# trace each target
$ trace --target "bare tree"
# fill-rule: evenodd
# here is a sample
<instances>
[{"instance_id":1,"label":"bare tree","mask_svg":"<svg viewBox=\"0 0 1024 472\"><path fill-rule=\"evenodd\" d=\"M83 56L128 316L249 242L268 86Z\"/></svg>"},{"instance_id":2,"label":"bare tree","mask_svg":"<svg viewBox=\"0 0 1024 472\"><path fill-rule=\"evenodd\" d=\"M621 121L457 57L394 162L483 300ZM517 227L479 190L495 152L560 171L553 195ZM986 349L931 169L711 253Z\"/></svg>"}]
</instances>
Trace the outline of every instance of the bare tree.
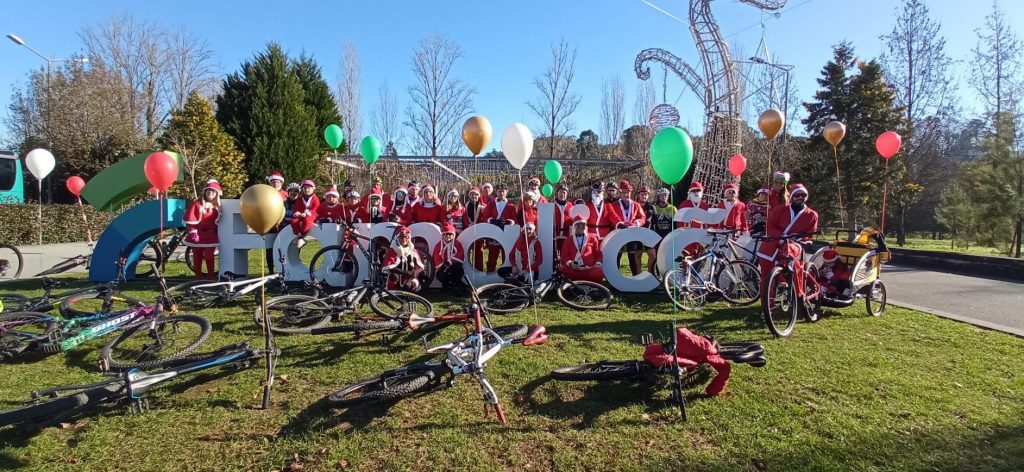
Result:
<instances>
[{"instance_id":1,"label":"bare tree","mask_svg":"<svg viewBox=\"0 0 1024 472\"><path fill-rule=\"evenodd\" d=\"M462 55L461 46L442 35L434 35L421 40L411 60L416 83L408 89L411 101L406 110L406 119L404 123L412 132L412 145L417 152L435 157L439 155L454 155L461 150L460 130L464 119L472 110L472 98L476 91L473 87L453 75L453 65Z\"/></svg>"},{"instance_id":2,"label":"bare tree","mask_svg":"<svg viewBox=\"0 0 1024 472\"><path fill-rule=\"evenodd\" d=\"M402 138L402 132L399 120L399 111L397 98L386 80L380 86L378 90L378 101L376 107L370 110L371 131L385 144L397 149Z\"/></svg>"},{"instance_id":3,"label":"bare tree","mask_svg":"<svg viewBox=\"0 0 1024 472\"><path fill-rule=\"evenodd\" d=\"M635 99L634 98L633 116L634 124L648 125L650 113L658 103L653 80L644 80L637 83Z\"/></svg>"},{"instance_id":4,"label":"bare tree","mask_svg":"<svg viewBox=\"0 0 1024 472\"><path fill-rule=\"evenodd\" d=\"M996 118L1004 111L1013 110L1021 85L1021 62L1022 46L1010 27L1003 11L993 2L992 12L986 17L984 29L977 29L978 43L973 51L972 71L969 82L984 102L987 113L994 123Z\"/></svg>"},{"instance_id":5,"label":"bare tree","mask_svg":"<svg viewBox=\"0 0 1024 472\"><path fill-rule=\"evenodd\" d=\"M167 52L166 57L169 63L166 69L167 77L165 85L169 108L173 110L181 109L192 92L196 92L205 97L209 97L213 95L218 84L218 69L214 60L214 55L207 42L187 31L176 31L168 36L166 43Z\"/></svg>"},{"instance_id":6,"label":"bare tree","mask_svg":"<svg viewBox=\"0 0 1024 472\"><path fill-rule=\"evenodd\" d=\"M623 83L619 76L616 76L612 79L603 81L602 86L601 113L600 135L604 137L606 144L616 145L620 142L621 135L624 130L625 114L625 95Z\"/></svg>"},{"instance_id":7,"label":"bare tree","mask_svg":"<svg viewBox=\"0 0 1024 472\"><path fill-rule=\"evenodd\" d=\"M548 157L555 157L555 145L556 137L573 134L574 125L570 118L577 109L581 99L579 95L573 94L570 90L575 73L575 62L578 51L574 48L570 49L568 43L563 39L557 44L552 44L550 48L551 56L551 62L545 71L540 75L534 77L533 83L540 95L533 101L526 103L535 115L542 120L547 131L547 140Z\"/></svg>"},{"instance_id":8,"label":"bare tree","mask_svg":"<svg viewBox=\"0 0 1024 472\"><path fill-rule=\"evenodd\" d=\"M955 87L950 72L952 60L945 52L946 39L942 36L940 25L931 19L928 8L919 0L906 0L896 19L896 24L890 34L881 36L887 47L882 59L888 81L895 91L896 104L904 109L907 130L903 156L906 169L906 183L912 183L936 190L949 178L949 165L940 165L949 160L940 152L948 147L945 138L950 132L949 123L955 121L957 117ZM902 246L905 242L904 219L907 207L900 201L897 205L898 220L897 243ZM916 201L906 201L910 205Z\"/></svg>"},{"instance_id":9,"label":"bare tree","mask_svg":"<svg viewBox=\"0 0 1024 472\"><path fill-rule=\"evenodd\" d=\"M342 67L339 76L337 97L345 136L349 143L355 142L362 138L362 125L360 99L360 69L358 53L354 44L347 40L342 47ZM350 143L349 150L350 155L355 152Z\"/></svg>"}]
</instances>

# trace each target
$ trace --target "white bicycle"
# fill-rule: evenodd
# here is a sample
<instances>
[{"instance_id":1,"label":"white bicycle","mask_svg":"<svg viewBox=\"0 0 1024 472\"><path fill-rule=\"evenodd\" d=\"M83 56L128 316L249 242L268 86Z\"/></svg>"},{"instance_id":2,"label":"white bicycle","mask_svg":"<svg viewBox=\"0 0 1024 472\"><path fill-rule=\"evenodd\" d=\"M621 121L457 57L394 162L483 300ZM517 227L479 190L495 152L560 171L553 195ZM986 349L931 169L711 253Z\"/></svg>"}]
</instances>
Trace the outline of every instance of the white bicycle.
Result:
<instances>
[{"instance_id":1,"label":"white bicycle","mask_svg":"<svg viewBox=\"0 0 1024 472\"><path fill-rule=\"evenodd\" d=\"M224 276L227 280L219 281L197 280L191 281L171 287L169 291L179 305L183 305L193 310L228 305L249 294L253 293L256 304L261 304L259 288L273 282L281 292L288 293L288 288L284 280L283 274L274 274L260 277L233 279L229 272Z\"/></svg>"}]
</instances>

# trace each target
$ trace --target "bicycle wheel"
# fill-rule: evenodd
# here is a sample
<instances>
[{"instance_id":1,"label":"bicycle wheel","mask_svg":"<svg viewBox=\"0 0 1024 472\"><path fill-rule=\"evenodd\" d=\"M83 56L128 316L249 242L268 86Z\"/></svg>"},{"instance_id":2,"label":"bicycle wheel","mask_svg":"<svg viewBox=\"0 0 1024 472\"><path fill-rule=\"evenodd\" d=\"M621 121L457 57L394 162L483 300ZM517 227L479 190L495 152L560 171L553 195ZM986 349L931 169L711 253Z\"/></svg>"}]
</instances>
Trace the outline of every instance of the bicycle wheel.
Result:
<instances>
[{"instance_id":1,"label":"bicycle wheel","mask_svg":"<svg viewBox=\"0 0 1024 472\"><path fill-rule=\"evenodd\" d=\"M477 289L477 295L481 303L487 311L494 313L511 313L523 310L532 303L532 296L529 287L523 287L505 283L495 283L482 286Z\"/></svg>"},{"instance_id":2,"label":"bicycle wheel","mask_svg":"<svg viewBox=\"0 0 1024 472\"><path fill-rule=\"evenodd\" d=\"M430 390L440 384L439 380L447 369L440 365L426 364L408 366L399 370L374 378L361 381L343 388L328 395L328 401L338 407L344 407L395 400Z\"/></svg>"},{"instance_id":3,"label":"bicycle wheel","mask_svg":"<svg viewBox=\"0 0 1024 472\"><path fill-rule=\"evenodd\" d=\"M759 300L761 280L759 270L750 263L743 261L732 261L723 265L717 276L716 286L721 290L724 298L728 301L740 306L747 306Z\"/></svg>"},{"instance_id":4,"label":"bicycle wheel","mask_svg":"<svg viewBox=\"0 0 1024 472\"><path fill-rule=\"evenodd\" d=\"M123 389L120 383L112 383L85 391L61 397L39 399L29 404L6 411L0 412L0 427L11 425L16 425L28 423L40 423L44 424L56 419L73 414L88 404L96 404L122 393Z\"/></svg>"},{"instance_id":5,"label":"bicycle wheel","mask_svg":"<svg viewBox=\"0 0 1024 472\"><path fill-rule=\"evenodd\" d=\"M14 312L0 315L0 360L7 358L12 358L27 350L33 349L38 340L45 339L52 331L56 329L57 323L55 319L47 314L32 312Z\"/></svg>"},{"instance_id":6,"label":"bicycle wheel","mask_svg":"<svg viewBox=\"0 0 1024 472\"><path fill-rule=\"evenodd\" d=\"M178 315L167 317L162 317L154 321L148 320L135 324L122 332L102 349L101 356L110 370L125 370L133 368L141 369L156 366L168 361L186 356L203 343L210 334L211 327L207 319L194 315Z\"/></svg>"},{"instance_id":7,"label":"bicycle wheel","mask_svg":"<svg viewBox=\"0 0 1024 472\"><path fill-rule=\"evenodd\" d=\"M8 312L23 311L29 305L30 301L28 297L18 294L0 294L0 312Z\"/></svg>"},{"instance_id":8,"label":"bicycle wheel","mask_svg":"<svg viewBox=\"0 0 1024 472\"><path fill-rule=\"evenodd\" d=\"M884 314L887 306L887 295L884 283L880 280L875 280L872 284L865 299L868 313L876 317L880 316Z\"/></svg>"},{"instance_id":9,"label":"bicycle wheel","mask_svg":"<svg viewBox=\"0 0 1024 472\"><path fill-rule=\"evenodd\" d=\"M425 251L417 249L420 258L424 265L424 270L420 272L417 277L422 288L429 288L435 277L436 269L434 265L432 256Z\"/></svg>"},{"instance_id":10,"label":"bicycle wheel","mask_svg":"<svg viewBox=\"0 0 1024 472\"><path fill-rule=\"evenodd\" d=\"M0 244L0 280L12 280L20 277L24 263L23 257L19 250L15 246L8 244Z\"/></svg>"},{"instance_id":11,"label":"bicycle wheel","mask_svg":"<svg viewBox=\"0 0 1024 472\"><path fill-rule=\"evenodd\" d=\"M796 323L798 302L796 298L795 289L789 280L791 276L789 270L785 271L780 267L775 267L770 271L762 298L762 313L769 331L774 335L778 337L788 336L792 331Z\"/></svg>"},{"instance_id":12,"label":"bicycle wheel","mask_svg":"<svg viewBox=\"0 0 1024 472\"><path fill-rule=\"evenodd\" d=\"M610 306L613 300L613 296L610 290L601 284L589 281L571 281L559 286L556 290L556 295L562 303L577 310L606 309Z\"/></svg>"},{"instance_id":13,"label":"bicycle wheel","mask_svg":"<svg viewBox=\"0 0 1024 472\"><path fill-rule=\"evenodd\" d=\"M90 290L63 298L58 307L60 314L66 318L72 318L105 313L112 313L127 310L145 305L144 302L117 293L110 295L108 302L106 290Z\"/></svg>"},{"instance_id":14,"label":"bicycle wheel","mask_svg":"<svg viewBox=\"0 0 1024 472\"><path fill-rule=\"evenodd\" d=\"M818 282L819 277L817 268L813 264L808 264L804 272L804 297L805 303L800 303L798 308L806 321L813 323L819 321L821 310L821 288Z\"/></svg>"},{"instance_id":15,"label":"bicycle wheel","mask_svg":"<svg viewBox=\"0 0 1024 472\"><path fill-rule=\"evenodd\" d=\"M139 257L135 271L136 277L148 277L154 274L152 265L155 264L158 269L163 270L166 262L164 257L163 250L157 238L153 238L148 241Z\"/></svg>"},{"instance_id":16,"label":"bicycle wheel","mask_svg":"<svg viewBox=\"0 0 1024 472\"><path fill-rule=\"evenodd\" d=\"M195 273L194 262L192 252L192 247L186 246L185 250L183 255L184 261L190 272L194 274Z\"/></svg>"},{"instance_id":17,"label":"bicycle wheel","mask_svg":"<svg viewBox=\"0 0 1024 472\"><path fill-rule=\"evenodd\" d=\"M669 271L665 276L663 280L663 286L667 294L674 305L680 309L687 311L696 310L703 306L706 300L706 290L701 286L695 286L691 284L692 270L676 268Z\"/></svg>"},{"instance_id":18,"label":"bicycle wheel","mask_svg":"<svg viewBox=\"0 0 1024 472\"><path fill-rule=\"evenodd\" d=\"M592 381L633 379L637 380L642 379L643 363L639 361L602 361L597 363L557 368L551 372L551 377L557 380L570 381Z\"/></svg>"},{"instance_id":19,"label":"bicycle wheel","mask_svg":"<svg viewBox=\"0 0 1024 472\"><path fill-rule=\"evenodd\" d=\"M215 283L208 280L193 280L169 288L168 292L181 307L196 310L218 306L224 299L224 290L223 286L202 287L204 285L209 285Z\"/></svg>"},{"instance_id":20,"label":"bicycle wheel","mask_svg":"<svg viewBox=\"0 0 1024 472\"><path fill-rule=\"evenodd\" d=\"M266 307L271 323L271 331L278 334L308 334L313 329L323 327L330 322L332 311L331 306L323 300L304 295L285 295L272 298L266 302ZM256 324L262 328L263 320L262 305L257 305L253 317Z\"/></svg>"},{"instance_id":21,"label":"bicycle wheel","mask_svg":"<svg viewBox=\"0 0 1024 472\"><path fill-rule=\"evenodd\" d=\"M424 317L431 317L434 313L433 307L430 301L416 294L398 290L390 291L376 291L369 297L369 304L373 312L381 316L392 318L405 317L409 315L414 314Z\"/></svg>"},{"instance_id":22,"label":"bicycle wheel","mask_svg":"<svg viewBox=\"0 0 1024 472\"><path fill-rule=\"evenodd\" d=\"M309 276L311 281L337 287L351 288L356 284L359 271L359 264L352 251L346 249L339 245L330 245L322 248L313 255L309 267Z\"/></svg>"}]
</instances>

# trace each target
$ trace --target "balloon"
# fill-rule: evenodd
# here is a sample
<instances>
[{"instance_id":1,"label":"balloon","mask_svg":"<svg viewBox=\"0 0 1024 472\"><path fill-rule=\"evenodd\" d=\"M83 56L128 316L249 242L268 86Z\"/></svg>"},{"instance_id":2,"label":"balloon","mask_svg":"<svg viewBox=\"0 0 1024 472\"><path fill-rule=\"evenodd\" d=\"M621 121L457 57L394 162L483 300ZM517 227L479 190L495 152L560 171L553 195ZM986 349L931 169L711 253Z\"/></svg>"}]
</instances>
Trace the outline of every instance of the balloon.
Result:
<instances>
[{"instance_id":1,"label":"balloon","mask_svg":"<svg viewBox=\"0 0 1024 472\"><path fill-rule=\"evenodd\" d=\"M740 176L745 170L747 166L747 161L745 157L741 154L736 154L731 157L728 163L728 170L734 177L739 178Z\"/></svg>"},{"instance_id":2,"label":"balloon","mask_svg":"<svg viewBox=\"0 0 1024 472\"><path fill-rule=\"evenodd\" d=\"M823 138L834 147L838 146L845 136L846 130L846 125L838 121L832 121L826 125L823 131Z\"/></svg>"},{"instance_id":3,"label":"balloon","mask_svg":"<svg viewBox=\"0 0 1024 472\"><path fill-rule=\"evenodd\" d=\"M369 164L374 164L379 158L381 154L381 142L374 136L370 135L363 138L360 144L360 153L365 161Z\"/></svg>"},{"instance_id":4,"label":"balloon","mask_svg":"<svg viewBox=\"0 0 1024 472\"><path fill-rule=\"evenodd\" d=\"M285 210L280 193L272 187L266 184L256 184L246 189L242 194L240 200L240 210L243 221L258 234L264 235L276 227L284 219Z\"/></svg>"},{"instance_id":5,"label":"balloon","mask_svg":"<svg viewBox=\"0 0 1024 472\"><path fill-rule=\"evenodd\" d=\"M149 155L145 161L144 166L144 172L147 179L156 189L165 192L172 186L177 179L179 174L179 167L178 162L175 158L164 152L158 151Z\"/></svg>"},{"instance_id":6,"label":"balloon","mask_svg":"<svg viewBox=\"0 0 1024 472\"><path fill-rule=\"evenodd\" d=\"M344 138L342 128L336 124L330 124L324 131L324 137L329 146L333 149L338 149L342 145Z\"/></svg>"},{"instance_id":7,"label":"balloon","mask_svg":"<svg viewBox=\"0 0 1024 472\"><path fill-rule=\"evenodd\" d=\"M900 135L892 131L886 131L880 135L876 140L876 148L879 154L885 159L889 159L898 152L901 146L901 139Z\"/></svg>"},{"instance_id":8,"label":"balloon","mask_svg":"<svg viewBox=\"0 0 1024 472\"><path fill-rule=\"evenodd\" d=\"M533 136L529 129L524 125L520 123L515 123L508 126L503 132L501 143L502 151L510 164L515 168L521 170L525 165L532 153L533 145Z\"/></svg>"},{"instance_id":9,"label":"balloon","mask_svg":"<svg viewBox=\"0 0 1024 472\"><path fill-rule=\"evenodd\" d=\"M761 131L768 140L774 139L782 129L785 123L785 118L781 111L774 109L769 109L761 114L758 119L758 126Z\"/></svg>"},{"instance_id":10,"label":"balloon","mask_svg":"<svg viewBox=\"0 0 1024 472\"><path fill-rule=\"evenodd\" d=\"M551 184L545 183L541 188L541 192L544 197L549 198L552 196L554 190ZM552 162L554 161L550 161L548 162Z\"/></svg>"},{"instance_id":11,"label":"balloon","mask_svg":"<svg viewBox=\"0 0 1024 472\"><path fill-rule=\"evenodd\" d=\"M80 197L81 192L85 185L85 181L79 176L73 176L68 178L66 182L66 186L70 193L77 197Z\"/></svg>"},{"instance_id":12,"label":"balloon","mask_svg":"<svg viewBox=\"0 0 1024 472\"><path fill-rule=\"evenodd\" d=\"M462 130L462 139L474 156L480 154L490 141L492 136L492 127L490 123L484 116L477 115L469 118L464 124Z\"/></svg>"},{"instance_id":13,"label":"balloon","mask_svg":"<svg viewBox=\"0 0 1024 472\"><path fill-rule=\"evenodd\" d=\"M547 180L552 183L558 183L561 178L563 173L561 164L557 161L553 160L550 160L545 163L544 170L544 174Z\"/></svg>"},{"instance_id":14,"label":"balloon","mask_svg":"<svg viewBox=\"0 0 1024 472\"><path fill-rule=\"evenodd\" d=\"M678 183L690 168L693 156L693 146L691 138L681 129L676 127L668 127L657 133L652 141L650 149L650 159L656 173L662 181L670 185Z\"/></svg>"},{"instance_id":15,"label":"balloon","mask_svg":"<svg viewBox=\"0 0 1024 472\"><path fill-rule=\"evenodd\" d=\"M29 152L25 158L25 164L31 174L40 180L44 179L55 167L55 160L53 155L46 149L37 148Z\"/></svg>"}]
</instances>

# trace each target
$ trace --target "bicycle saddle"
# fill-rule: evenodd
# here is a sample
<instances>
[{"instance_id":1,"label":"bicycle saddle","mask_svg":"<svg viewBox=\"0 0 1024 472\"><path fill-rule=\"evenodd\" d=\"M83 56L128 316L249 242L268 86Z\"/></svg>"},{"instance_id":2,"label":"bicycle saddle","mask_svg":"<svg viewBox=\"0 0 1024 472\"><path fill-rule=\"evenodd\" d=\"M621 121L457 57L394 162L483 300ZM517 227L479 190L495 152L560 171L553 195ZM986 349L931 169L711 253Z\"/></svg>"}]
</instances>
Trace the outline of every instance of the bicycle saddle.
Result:
<instances>
[{"instance_id":1,"label":"bicycle saddle","mask_svg":"<svg viewBox=\"0 0 1024 472\"><path fill-rule=\"evenodd\" d=\"M42 285L44 289L47 289L59 287L64 284L55 280L49 277L44 277L42 280Z\"/></svg>"}]
</instances>

